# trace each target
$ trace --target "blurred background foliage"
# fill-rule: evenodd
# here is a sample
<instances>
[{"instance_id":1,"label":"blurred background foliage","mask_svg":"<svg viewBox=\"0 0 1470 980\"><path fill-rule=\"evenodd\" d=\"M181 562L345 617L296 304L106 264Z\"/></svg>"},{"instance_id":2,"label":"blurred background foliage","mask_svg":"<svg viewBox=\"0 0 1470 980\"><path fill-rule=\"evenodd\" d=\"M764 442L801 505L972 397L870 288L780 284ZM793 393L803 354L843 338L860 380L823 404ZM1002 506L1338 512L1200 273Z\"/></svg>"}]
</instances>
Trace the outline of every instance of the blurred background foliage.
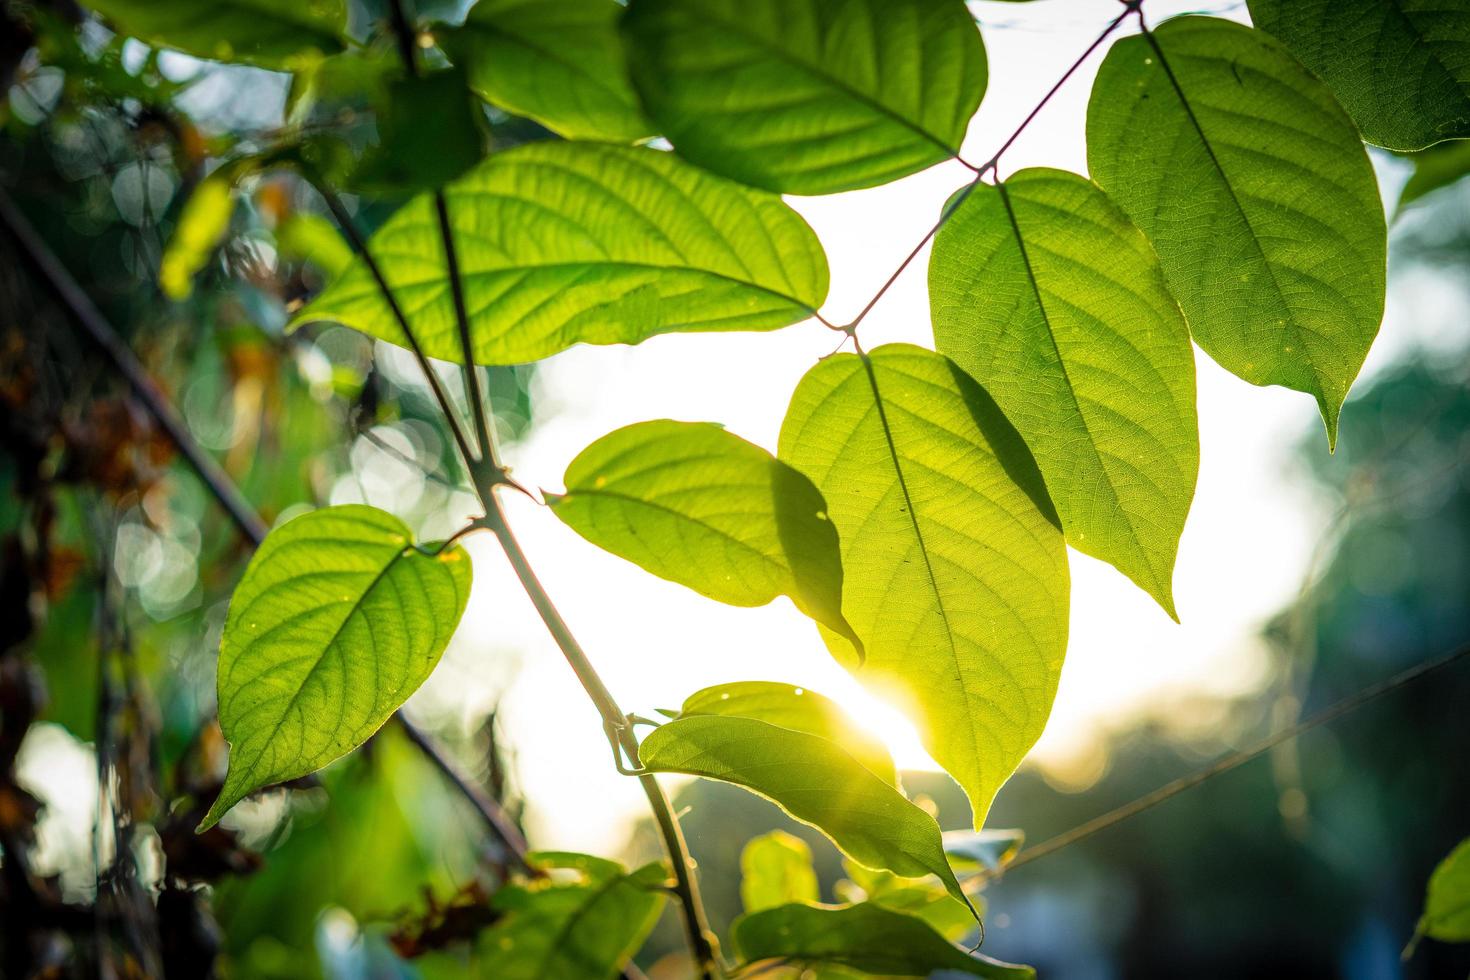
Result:
<instances>
[{"instance_id":1,"label":"blurred background foliage","mask_svg":"<svg viewBox=\"0 0 1470 980\"><path fill-rule=\"evenodd\" d=\"M505 856L395 727L327 772L244 805L228 831L192 832L222 770L223 746L211 725L214 657L229 592L249 548L103 359L74 331L9 236L0 236L0 795L0 975L448 977L474 970L468 938L487 922L486 897L506 879ZM296 76L200 62L115 37L66 0L0 0L0 183L142 361L188 424L270 522L311 504L367 501L405 517L422 537L443 536L472 505L431 401L406 354L340 328L283 334L285 319L344 253L317 194L293 175L248 176L227 215L228 236L193 279L161 271L168 242L191 193L220 156L271 149L284 126L329 128L343 140L327 154L377 193L355 216L366 231L392 212L394 191L437 147L402 133L445 126L374 111L398 79L386 41L365 34L382 12L365 0L351 10L365 47ZM1470 677L1460 670L1393 696L1083 843L1016 871L990 886L987 952L1057 977L1466 977L1470 951L1429 941L1400 965L1430 869L1470 828ZM1249 699L1180 705L1177 725L1139 728L1097 746L1086 778L1065 787L1025 769L998 800L992 821L1043 840L1404 667L1470 641L1470 374L1462 351L1410 359L1354 393L1335 460L1304 450L1302 467L1334 513L1300 596L1269 625L1270 681ZM826 840L731 786L689 783L678 798L717 930L740 911L740 849L752 835L783 827L811 846L823 895L833 900L846 873ZM1394 240L1395 274L1430 276L1470 296L1470 154L1430 158ZM516 812L513 765L498 749L494 712L434 726L472 778ZM529 368L489 372L502 437L513 442L537 421ZM943 776L916 772L905 783L928 797L947 829L969 824L962 796ZM538 128L475 105L475 127L493 147L543 137ZM681 940L669 913L639 961L656 976ZM630 863L657 858L657 838L645 825L627 843Z\"/></svg>"}]
</instances>

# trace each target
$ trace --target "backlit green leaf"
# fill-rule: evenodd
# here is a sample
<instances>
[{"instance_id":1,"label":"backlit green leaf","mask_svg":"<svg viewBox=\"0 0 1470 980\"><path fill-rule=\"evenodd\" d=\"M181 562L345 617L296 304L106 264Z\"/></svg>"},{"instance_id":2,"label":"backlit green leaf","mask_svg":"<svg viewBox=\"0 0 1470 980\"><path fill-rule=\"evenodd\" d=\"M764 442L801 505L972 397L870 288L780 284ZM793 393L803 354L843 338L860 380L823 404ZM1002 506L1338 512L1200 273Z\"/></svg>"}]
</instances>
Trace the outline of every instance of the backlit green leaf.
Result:
<instances>
[{"instance_id":1,"label":"backlit green leaf","mask_svg":"<svg viewBox=\"0 0 1470 980\"><path fill-rule=\"evenodd\" d=\"M947 855L958 859L957 865L973 864L989 872L1001 871L1019 852L1025 840L1024 832L1018 829L989 829L975 832L945 832L944 843Z\"/></svg>"},{"instance_id":2,"label":"backlit green leaf","mask_svg":"<svg viewBox=\"0 0 1470 980\"><path fill-rule=\"evenodd\" d=\"M958 941L977 929L976 922L967 906L955 900L946 890L931 879L904 878L886 871L867 869L849 861L843 863L848 879L838 882L834 889L839 898L851 903L866 902L921 919L946 939Z\"/></svg>"},{"instance_id":3,"label":"backlit green leaf","mask_svg":"<svg viewBox=\"0 0 1470 980\"><path fill-rule=\"evenodd\" d=\"M842 574L838 540L821 495L808 479L767 452L714 424L660 420L629 425L597 440L572 461L565 474L566 494L547 496L554 513L583 537L665 579L683 584L709 597L738 606L762 606L779 595L789 595L800 610L832 629L852 635L841 614Z\"/></svg>"},{"instance_id":4,"label":"backlit green leaf","mask_svg":"<svg viewBox=\"0 0 1470 980\"><path fill-rule=\"evenodd\" d=\"M465 172L484 156L483 107L470 91L464 71L453 69L395 79L387 84L381 101L376 104L378 143L367 151L349 179L353 189L406 196L420 191L437 189Z\"/></svg>"},{"instance_id":5,"label":"backlit green leaf","mask_svg":"<svg viewBox=\"0 0 1470 980\"><path fill-rule=\"evenodd\" d=\"M818 884L809 847L804 841L786 832L778 830L750 839L741 852L741 894L743 907L746 913L795 902L816 902L819 898Z\"/></svg>"},{"instance_id":6,"label":"backlit green leaf","mask_svg":"<svg viewBox=\"0 0 1470 980\"><path fill-rule=\"evenodd\" d=\"M283 257L308 262L328 276L338 275L352 262L353 254L350 247L335 226L321 216L308 212L293 212L274 230L277 249Z\"/></svg>"},{"instance_id":7,"label":"backlit green leaf","mask_svg":"<svg viewBox=\"0 0 1470 980\"><path fill-rule=\"evenodd\" d=\"M228 180L216 177L202 181L195 189L180 212L177 224L160 261L158 276L161 290L171 299L182 300L192 293L194 277L208 264L210 258L227 233L233 210L233 188Z\"/></svg>"},{"instance_id":8,"label":"backlit green leaf","mask_svg":"<svg viewBox=\"0 0 1470 980\"><path fill-rule=\"evenodd\" d=\"M239 61L271 68L286 68L308 64L318 58L342 50L346 14L343 0L120 0L85 0L86 5L102 14L121 31L155 45L173 48L203 58L224 61Z\"/></svg>"},{"instance_id":9,"label":"backlit green leaf","mask_svg":"<svg viewBox=\"0 0 1470 980\"><path fill-rule=\"evenodd\" d=\"M1050 711L1066 646L1069 578L1060 526L1035 463L1019 436L985 392L946 357L915 347L892 344L871 352L871 370L854 354L829 357L806 374L793 396L780 438L780 457L808 475L824 493L841 541L845 568L843 612L865 644L867 662L858 669L845 643L825 634L830 650L872 690L909 713L931 755L958 780L969 796L978 829L996 793L1041 733Z\"/></svg>"},{"instance_id":10,"label":"backlit green leaf","mask_svg":"<svg viewBox=\"0 0 1470 980\"><path fill-rule=\"evenodd\" d=\"M1470 942L1470 837L1454 848L1451 852L1434 870L1428 884L1424 911L1419 927L1420 933L1434 939L1449 942Z\"/></svg>"},{"instance_id":11,"label":"backlit green leaf","mask_svg":"<svg viewBox=\"0 0 1470 980\"><path fill-rule=\"evenodd\" d=\"M1470 139L1449 141L1411 155L1414 171L1401 192L1397 206L1400 212L1410 204L1435 191L1456 183L1470 174Z\"/></svg>"},{"instance_id":12,"label":"backlit green leaf","mask_svg":"<svg viewBox=\"0 0 1470 980\"><path fill-rule=\"evenodd\" d=\"M944 856L939 827L932 817L833 743L822 738L745 717L693 716L673 720L655 729L641 742L639 756L644 766L653 771L685 773L733 783L770 798L795 818L821 829L843 851L861 863L911 877L935 874L958 900L965 898Z\"/></svg>"},{"instance_id":13,"label":"backlit green leaf","mask_svg":"<svg viewBox=\"0 0 1470 980\"><path fill-rule=\"evenodd\" d=\"M683 156L707 168L758 187L795 194L819 194L878 185L955 156L986 86L986 55L976 26L961 0L632 0L625 22L633 80L652 119Z\"/></svg>"},{"instance_id":14,"label":"backlit green leaf","mask_svg":"<svg viewBox=\"0 0 1470 980\"><path fill-rule=\"evenodd\" d=\"M828 282L826 259L812 229L777 197L712 176L656 149L546 141L495 154L446 189L478 363L511 365L545 357L576 344L636 343L658 334L679 331L771 330L805 319L825 298ZM421 197L402 208L372 237L370 244L428 356L458 361L461 357L439 228L432 199ZM299 315L294 323L331 319L401 346L407 344L368 270L358 261Z\"/></svg>"},{"instance_id":15,"label":"backlit green leaf","mask_svg":"<svg viewBox=\"0 0 1470 980\"><path fill-rule=\"evenodd\" d=\"M1255 385L1277 384L1312 394L1320 404L1330 444L1335 443L1338 412L1378 330L1384 306L1386 235L1383 212L1372 168L1352 123L1329 91L1270 36L1229 21L1190 16L1168 21L1150 37L1130 37L1114 45L1099 71L1087 115L1088 163L1093 177L1150 238L1196 340L1219 364Z\"/></svg>"},{"instance_id":16,"label":"backlit green leaf","mask_svg":"<svg viewBox=\"0 0 1470 980\"><path fill-rule=\"evenodd\" d=\"M843 710L831 699L803 688L777 682L751 681L718 685L703 689L686 698L680 716L705 715L736 716L754 718L782 727L822 737L839 745L850 755L886 782L897 784L897 775L890 752L882 742L856 726Z\"/></svg>"},{"instance_id":17,"label":"backlit green leaf","mask_svg":"<svg viewBox=\"0 0 1470 980\"><path fill-rule=\"evenodd\" d=\"M1456 0L1247 0L1253 23L1277 37L1309 68L1329 85L1369 142L1401 151L1417 150L1444 139L1470 137L1470 7Z\"/></svg>"},{"instance_id":18,"label":"backlit green leaf","mask_svg":"<svg viewBox=\"0 0 1470 980\"><path fill-rule=\"evenodd\" d=\"M616 0L478 0L462 26L439 33L436 38L453 60L468 69L471 85L489 101L513 113L531 118L567 138L631 142L654 135L653 126L644 118L628 77L617 22L624 9Z\"/></svg>"},{"instance_id":19,"label":"backlit green leaf","mask_svg":"<svg viewBox=\"0 0 1470 980\"><path fill-rule=\"evenodd\" d=\"M1063 171L1034 169L1015 174L997 187L980 184L960 202L935 239L929 275L936 346L987 389L1031 448L1060 516L1069 544L1115 565L1154 597L1176 619L1172 590L1174 560L1196 481L1199 457L1193 355L1187 326L1168 290L1152 247L1129 219L1091 181Z\"/></svg>"},{"instance_id":20,"label":"backlit green leaf","mask_svg":"<svg viewBox=\"0 0 1470 980\"><path fill-rule=\"evenodd\" d=\"M255 789L310 774L362 744L409 698L435 668L466 606L471 576L469 557L456 546L433 555L417 551L406 528L398 518L364 505L345 505L309 512L272 531L253 558L232 597L221 643L218 668L219 721L230 748L229 771L223 788L200 828L212 826L231 807Z\"/></svg>"},{"instance_id":21,"label":"backlit green leaf","mask_svg":"<svg viewBox=\"0 0 1470 980\"><path fill-rule=\"evenodd\" d=\"M853 968L868 974L903 977L924 977L941 970L1000 980L1032 980L1035 970L968 953L946 940L921 919L868 903L844 907L788 905L743 915L732 926L732 940L746 962L783 959L810 966L832 965Z\"/></svg>"},{"instance_id":22,"label":"backlit green leaf","mask_svg":"<svg viewBox=\"0 0 1470 980\"><path fill-rule=\"evenodd\" d=\"M575 880L566 883L558 876L505 886L495 894L492 905L506 916L480 937L485 975L501 980L601 980L615 976L643 943L663 907L668 874L660 864L649 864L629 874L617 863L586 855L536 851L529 858L538 868L575 871Z\"/></svg>"}]
</instances>

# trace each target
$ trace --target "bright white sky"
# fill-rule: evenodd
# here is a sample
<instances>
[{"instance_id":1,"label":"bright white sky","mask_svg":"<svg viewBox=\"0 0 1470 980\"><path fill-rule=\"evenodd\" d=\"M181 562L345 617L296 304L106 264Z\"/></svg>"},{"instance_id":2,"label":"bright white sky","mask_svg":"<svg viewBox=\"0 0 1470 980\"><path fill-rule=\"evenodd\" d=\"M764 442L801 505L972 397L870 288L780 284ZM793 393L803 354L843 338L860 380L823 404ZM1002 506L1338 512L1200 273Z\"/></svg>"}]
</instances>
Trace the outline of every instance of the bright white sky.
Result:
<instances>
[{"instance_id":1,"label":"bright white sky","mask_svg":"<svg viewBox=\"0 0 1470 980\"><path fill-rule=\"evenodd\" d=\"M1182 698L1253 691L1265 677L1256 631L1296 590L1323 518L1302 478L1287 463L1301 432L1322 430L1312 398L1280 389L1253 388L1199 356L1202 457L1199 488L1183 540L1175 580L1182 625L1175 625L1147 596L1111 568L1073 552L1072 640L1053 717L1032 758L1063 782L1097 775L1099 735L1149 716L1162 717ZM586 543L541 507L512 498L512 519L544 582L626 711L678 706L686 694L709 684L746 679L786 680L835 697L891 743L903 767L933 767L904 721L872 698L830 659L813 625L784 599L756 610L730 608L658 579ZM470 613L445 663L415 704L425 710L449 708L483 685L488 660L519 665L502 703L503 732L511 743L536 845L610 852L626 838L626 821L646 813L635 781L615 775L596 715L526 601L492 539L472 540L477 580ZM840 339L809 322L771 334L667 336L633 347L576 348L549 361L536 378L537 424L528 441L509 450L519 480L558 491L565 466L587 443L620 426L645 419L714 420L773 451L789 395L801 376ZM827 318L840 322L852 317L929 228L947 197L971 176L961 166L948 164L876 190L790 201L818 231L833 269ZM1037 4L977 3L990 60L990 87L966 141L967 158L983 162L1119 8L1102 0L1052 0ZM1094 56L1005 157L1001 174L1043 164L1086 172L1082 119L1099 56ZM865 346L900 340L932 347L927 314L926 256L914 264L863 325ZM1191 8L1186 3L1151 0L1152 20ZM1391 337L1376 349L1370 368L1404 345Z\"/></svg>"}]
</instances>

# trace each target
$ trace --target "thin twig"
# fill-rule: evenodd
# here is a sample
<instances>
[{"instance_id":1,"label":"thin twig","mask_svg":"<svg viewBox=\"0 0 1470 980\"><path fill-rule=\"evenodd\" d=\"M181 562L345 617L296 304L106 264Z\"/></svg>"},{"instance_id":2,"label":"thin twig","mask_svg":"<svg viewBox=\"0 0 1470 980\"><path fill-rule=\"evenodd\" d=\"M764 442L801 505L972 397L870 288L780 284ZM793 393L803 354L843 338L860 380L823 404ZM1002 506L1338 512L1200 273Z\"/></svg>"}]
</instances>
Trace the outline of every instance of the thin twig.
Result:
<instances>
[{"instance_id":1,"label":"thin twig","mask_svg":"<svg viewBox=\"0 0 1470 980\"><path fill-rule=\"evenodd\" d=\"M111 327L87 294L72 277L5 191L0 190L0 219L19 244L22 257L31 264L73 320L108 359L114 368L127 382L134 396L155 420L244 535L257 542L263 539L268 528L224 470L192 437L184 421L168 401L132 351Z\"/></svg>"},{"instance_id":2,"label":"thin twig","mask_svg":"<svg viewBox=\"0 0 1470 980\"><path fill-rule=\"evenodd\" d=\"M339 228L348 240L351 247L367 268L405 338L436 400L440 405L467 470L473 473L477 458L469 445L451 399L412 330L407 317L371 251L368 243L338 194L321 173L312 168L303 167L303 175L321 195Z\"/></svg>"},{"instance_id":3,"label":"thin twig","mask_svg":"<svg viewBox=\"0 0 1470 980\"><path fill-rule=\"evenodd\" d=\"M1142 0L1125 0L1124 11L1111 21L1102 32L1081 54L1033 108L1022 122L985 164L975 167L956 157L963 164L976 173L974 179L952 197L936 222L879 288L854 319L845 326L836 327L822 319L824 324L852 335L871 311L902 275L987 174L996 176L1001 157L1034 121L1049 102L1082 65L1121 25L1126 18L1138 10Z\"/></svg>"},{"instance_id":4,"label":"thin twig","mask_svg":"<svg viewBox=\"0 0 1470 980\"><path fill-rule=\"evenodd\" d=\"M480 444L480 457L469 464L476 490L486 511L485 518L511 562L527 594L615 740L614 751L621 747L636 768L638 764L638 741L622 711L540 583L508 523L496 492L499 486L513 485L501 460L489 422L491 405L479 385L473 354L471 326L463 292L447 201L441 189L433 194L454 305L467 393ZM714 937L709 929L688 849L670 802L653 774L643 774L638 777L655 817L675 875L675 886L697 972L701 978L712 978L718 966ZM403 0L390 0L389 11L405 70L417 76L416 35ZM385 280L379 278L379 286L387 299L392 293ZM401 324L412 339L407 322Z\"/></svg>"},{"instance_id":5,"label":"thin twig","mask_svg":"<svg viewBox=\"0 0 1470 980\"><path fill-rule=\"evenodd\" d=\"M1227 755L1201 770L1170 782L1128 803L1031 847L1024 849L1000 870L977 876L973 880L984 881L1054 853L1106 830L1216 776L1232 770L1268 752L1276 746L1355 711L1385 695L1435 674L1470 657L1470 644L1445 656L1416 665L1344 698L1304 720L1261 739L1247 747Z\"/></svg>"},{"instance_id":6,"label":"thin twig","mask_svg":"<svg viewBox=\"0 0 1470 980\"><path fill-rule=\"evenodd\" d=\"M22 246L22 251L66 309L108 358L113 367L128 381L138 399L166 433L179 453L191 466L220 505L229 513L241 534L257 547L264 541L269 529L221 467L198 445L126 344L120 339L83 290L4 192L0 189L0 218ZM450 783L463 792L494 833L501 837L514 854L519 839L522 856L524 852L523 838L506 839L500 830L512 823L499 805L483 794L469 795L470 785L441 751L433 748L428 736L400 714L399 720L414 742Z\"/></svg>"},{"instance_id":7,"label":"thin twig","mask_svg":"<svg viewBox=\"0 0 1470 980\"><path fill-rule=\"evenodd\" d=\"M462 774L455 763L422 731L400 713L395 716L408 739L433 761L436 767L474 807L486 824L491 826L517 864L531 877L544 877L546 872L528 861L529 846L519 828L509 817L500 804Z\"/></svg>"}]
</instances>

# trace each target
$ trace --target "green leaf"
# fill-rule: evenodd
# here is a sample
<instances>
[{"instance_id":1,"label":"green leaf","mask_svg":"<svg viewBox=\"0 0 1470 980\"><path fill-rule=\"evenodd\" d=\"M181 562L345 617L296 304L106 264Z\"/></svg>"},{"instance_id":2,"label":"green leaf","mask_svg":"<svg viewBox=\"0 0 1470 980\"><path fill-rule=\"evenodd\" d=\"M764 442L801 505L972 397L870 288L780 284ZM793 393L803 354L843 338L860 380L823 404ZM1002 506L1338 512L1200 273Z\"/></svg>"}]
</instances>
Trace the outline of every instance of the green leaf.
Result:
<instances>
[{"instance_id":1,"label":"green leaf","mask_svg":"<svg viewBox=\"0 0 1470 980\"><path fill-rule=\"evenodd\" d=\"M983 956L970 954L946 940L921 919L868 903L844 907L788 905L741 916L732 927L732 940L746 962L786 959L804 965L850 967L876 976L925 977L941 969L997 980L1031 980L1036 976L1033 968L1000 962Z\"/></svg>"},{"instance_id":2,"label":"green leaf","mask_svg":"<svg viewBox=\"0 0 1470 980\"><path fill-rule=\"evenodd\" d=\"M1470 140L1456 140L1445 142L1413 155L1409 159L1413 162L1414 171L1401 192L1397 206L1399 214L1410 204L1435 191L1458 182L1470 173Z\"/></svg>"},{"instance_id":3,"label":"green leaf","mask_svg":"<svg viewBox=\"0 0 1470 980\"><path fill-rule=\"evenodd\" d=\"M783 728L752 718L717 716L695 716L676 719L656 728L640 744L639 759L651 771L684 773L729 782L768 797L795 818L816 827L832 839L842 851L863 864L908 876L937 875L957 900L967 901L944 856L939 827L930 815L906 799L892 784L883 781L835 744L817 736Z\"/></svg>"},{"instance_id":4,"label":"green leaf","mask_svg":"<svg viewBox=\"0 0 1470 980\"><path fill-rule=\"evenodd\" d=\"M556 876L501 888L491 904L506 916L480 937L486 975L502 980L562 980L568 978L599 980L615 976L639 948L657 920L664 903L668 874L660 864L649 864L629 874L617 863L586 855L557 852L533 852L529 859L537 868L575 871L575 880L565 883Z\"/></svg>"},{"instance_id":5,"label":"green leaf","mask_svg":"<svg viewBox=\"0 0 1470 980\"><path fill-rule=\"evenodd\" d=\"M1417 150L1444 139L1470 136L1470 8L1455 0L1247 0L1253 23L1279 38L1306 66L1328 84L1369 142L1400 151Z\"/></svg>"},{"instance_id":6,"label":"green leaf","mask_svg":"<svg viewBox=\"0 0 1470 980\"><path fill-rule=\"evenodd\" d=\"M952 858L958 858L960 864L973 864L989 872L1001 871L1019 852L1025 840L1024 832L1018 829L989 829L976 832L946 832L943 839L946 852Z\"/></svg>"},{"instance_id":7,"label":"green leaf","mask_svg":"<svg viewBox=\"0 0 1470 980\"><path fill-rule=\"evenodd\" d=\"M838 882L835 889L839 897L852 904L864 901L923 920L947 940L958 941L976 929L976 923L969 908L956 900L942 887L928 879L903 878L886 871L867 869L850 862L843 862L848 879Z\"/></svg>"},{"instance_id":8,"label":"green leaf","mask_svg":"<svg viewBox=\"0 0 1470 980\"><path fill-rule=\"evenodd\" d=\"M233 189L229 180L214 177L202 181L195 189L180 212L177 224L161 258L158 275L161 291L172 300L183 300L192 293L194 277L207 265L214 251L226 236L233 211Z\"/></svg>"},{"instance_id":9,"label":"green leaf","mask_svg":"<svg viewBox=\"0 0 1470 980\"><path fill-rule=\"evenodd\" d=\"M157 46L174 48L202 58L224 61L238 61L269 68L290 68L308 65L321 57L344 49L345 0L106 0L85 0L85 4L103 15L122 32Z\"/></svg>"},{"instance_id":10,"label":"green leaf","mask_svg":"<svg viewBox=\"0 0 1470 980\"><path fill-rule=\"evenodd\" d=\"M437 39L452 60L468 69L471 86L490 102L516 114L527 117L570 139L599 139L628 143L655 135L653 126L644 118L627 73L617 22L624 8L614 0L478 0L461 27L438 33Z\"/></svg>"},{"instance_id":11,"label":"green leaf","mask_svg":"<svg viewBox=\"0 0 1470 980\"><path fill-rule=\"evenodd\" d=\"M329 277L339 275L353 260L353 252L334 224L319 215L298 211L290 214L275 230L275 239L279 253L285 258L309 262Z\"/></svg>"},{"instance_id":12,"label":"green leaf","mask_svg":"<svg viewBox=\"0 0 1470 980\"><path fill-rule=\"evenodd\" d=\"M1123 212L1090 180L1063 171L1037 169L1021 171L996 187L980 184L959 203L935 239L928 278L936 345L988 391L1031 448L1060 516L1068 542L1079 550L1112 563L1155 598L1177 620L1171 580L1177 549L1195 486L1199 457L1193 354L1186 323L1169 291L1153 248Z\"/></svg>"},{"instance_id":13,"label":"green leaf","mask_svg":"<svg viewBox=\"0 0 1470 980\"><path fill-rule=\"evenodd\" d=\"M898 785L898 778L890 752L882 742L856 726L843 710L833 700L812 691L779 682L751 681L717 685L700 690L685 700L679 716L710 715L747 717L824 738L841 746L846 752L885 782Z\"/></svg>"},{"instance_id":14,"label":"green leaf","mask_svg":"<svg viewBox=\"0 0 1470 980\"><path fill-rule=\"evenodd\" d=\"M747 913L794 902L816 902L819 898L818 884L809 847L804 841L784 831L778 830L750 839L741 852L741 893L743 908Z\"/></svg>"},{"instance_id":15,"label":"green leaf","mask_svg":"<svg viewBox=\"0 0 1470 980\"><path fill-rule=\"evenodd\" d=\"M807 478L763 450L714 424L660 420L629 425L597 440L574 459L565 473L566 494L546 497L555 515L588 540L664 579L682 584L710 598L738 606L760 606L786 594L807 615L857 642L841 614L842 572L838 540L821 495Z\"/></svg>"},{"instance_id":16,"label":"green leaf","mask_svg":"<svg viewBox=\"0 0 1470 980\"><path fill-rule=\"evenodd\" d=\"M969 796L978 829L996 793L1041 733L1050 711L1066 646L1069 578L1060 526L1035 463L1021 439L986 393L946 357L916 347L891 344L871 352L869 366L855 354L829 357L807 373L794 394L780 437L780 457L808 475L824 493L844 550L844 614L863 640L868 658L859 670L843 644L824 634L830 649L875 693L894 702L914 719L930 755L958 780Z\"/></svg>"},{"instance_id":17,"label":"green leaf","mask_svg":"<svg viewBox=\"0 0 1470 980\"><path fill-rule=\"evenodd\" d=\"M1470 837L1454 848L1451 852L1433 871L1428 884L1424 911L1419 926L1419 933L1434 939L1447 942L1470 942Z\"/></svg>"},{"instance_id":18,"label":"green leaf","mask_svg":"<svg viewBox=\"0 0 1470 980\"><path fill-rule=\"evenodd\" d=\"M684 157L704 167L758 187L794 194L822 194L883 184L955 156L986 87L986 53L976 26L961 0L632 0L623 25L629 45L632 76L648 114Z\"/></svg>"},{"instance_id":19,"label":"green leaf","mask_svg":"<svg viewBox=\"0 0 1470 980\"><path fill-rule=\"evenodd\" d=\"M471 168L485 155L483 108L471 92L463 70L452 69L394 79L389 83L377 108L378 142L365 155L348 180L353 188L369 192L408 195L421 191L438 189Z\"/></svg>"},{"instance_id":20,"label":"green leaf","mask_svg":"<svg viewBox=\"0 0 1470 980\"><path fill-rule=\"evenodd\" d=\"M303 776L330 763L365 742L422 683L436 666L466 606L471 576L469 557L459 546L428 555L413 546L408 528L393 516L365 505L344 505L309 512L273 530L255 554L232 598L221 642L218 670L219 722L231 750L226 784L199 829L212 827L230 807L256 789Z\"/></svg>"},{"instance_id":21,"label":"green leaf","mask_svg":"<svg viewBox=\"0 0 1470 980\"><path fill-rule=\"evenodd\" d=\"M778 198L717 178L656 149L546 141L495 154L446 190L473 334L475 359L482 364L516 364L543 358L578 343L636 343L658 334L679 331L772 330L807 318L824 300L829 282L825 257L812 229ZM401 209L373 236L370 244L429 357L462 361L433 200L422 196ZM407 344L368 270L358 261L293 321L333 320L401 346Z\"/></svg>"},{"instance_id":22,"label":"green leaf","mask_svg":"<svg viewBox=\"0 0 1470 980\"><path fill-rule=\"evenodd\" d=\"M1159 254L1169 286L1186 314L1195 340L1222 366L1255 385L1283 385L1312 395L1318 400L1331 445L1335 442L1339 410L1378 330L1385 301L1386 230L1374 172L1353 126L1328 89L1270 36L1232 22L1189 15L1166 22L1153 35L1127 38L1113 45L1097 76L1087 118L1088 162L1093 177L1149 237Z\"/></svg>"}]
</instances>

